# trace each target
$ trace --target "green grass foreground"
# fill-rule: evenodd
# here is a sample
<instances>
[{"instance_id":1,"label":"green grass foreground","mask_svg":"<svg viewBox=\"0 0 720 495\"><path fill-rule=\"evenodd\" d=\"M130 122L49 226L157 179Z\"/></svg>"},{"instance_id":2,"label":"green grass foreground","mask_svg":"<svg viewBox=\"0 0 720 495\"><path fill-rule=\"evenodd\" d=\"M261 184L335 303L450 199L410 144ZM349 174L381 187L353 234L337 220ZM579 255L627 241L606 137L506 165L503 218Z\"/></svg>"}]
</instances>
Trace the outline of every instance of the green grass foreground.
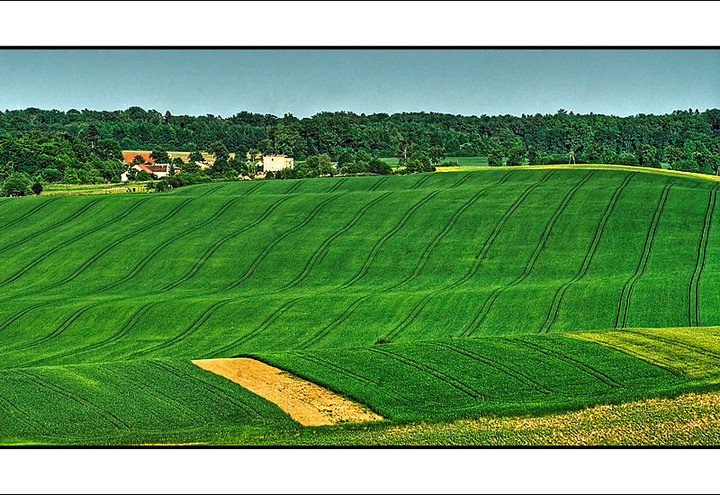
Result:
<instances>
[{"instance_id":1,"label":"green grass foreground","mask_svg":"<svg viewBox=\"0 0 720 495\"><path fill-rule=\"evenodd\" d=\"M0 444L228 443L304 443L310 434L316 443L373 443L378 432L517 415L537 415L715 387L720 377L720 349L714 327L720 326L720 245L717 226L717 181L681 174L587 167L540 169L496 169L403 176L210 183L159 194L0 199ZM303 429L276 406L230 382L191 365L190 359L241 356L257 357L363 403L386 418L382 425ZM438 432L435 443L473 443L466 437L450 438Z\"/></svg>"}]
</instances>

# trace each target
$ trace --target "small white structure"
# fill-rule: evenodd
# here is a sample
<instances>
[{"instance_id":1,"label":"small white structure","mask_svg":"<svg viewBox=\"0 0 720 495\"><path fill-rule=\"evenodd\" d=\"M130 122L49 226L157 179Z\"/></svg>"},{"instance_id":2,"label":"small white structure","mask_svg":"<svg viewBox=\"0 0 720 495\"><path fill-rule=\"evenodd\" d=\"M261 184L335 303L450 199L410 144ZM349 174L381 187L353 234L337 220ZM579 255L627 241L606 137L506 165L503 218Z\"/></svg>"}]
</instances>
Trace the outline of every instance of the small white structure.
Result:
<instances>
[{"instance_id":1,"label":"small white structure","mask_svg":"<svg viewBox=\"0 0 720 495\"><path fill-rule=\"evenodd\" d=\"M169 173L169 164L162 164L150 165L140 164L136 164L129 169L139 171L143 171L158 178L168 177ZM121 181L126 182L129 180L128 173L126 170L121 176Z\"/></svg>"},{"instance_id":2,"label":"small white structure","mask_svg":"<svg viewBox=\"0 0 720 495\"><path fill-rule=\"evenodd\" d=\"M294 167L294 158L283 155L264 155L262 162L263 171L266 172L272 171L273 172L288 168L293 169Z\"/></svg>"}]
</instances>

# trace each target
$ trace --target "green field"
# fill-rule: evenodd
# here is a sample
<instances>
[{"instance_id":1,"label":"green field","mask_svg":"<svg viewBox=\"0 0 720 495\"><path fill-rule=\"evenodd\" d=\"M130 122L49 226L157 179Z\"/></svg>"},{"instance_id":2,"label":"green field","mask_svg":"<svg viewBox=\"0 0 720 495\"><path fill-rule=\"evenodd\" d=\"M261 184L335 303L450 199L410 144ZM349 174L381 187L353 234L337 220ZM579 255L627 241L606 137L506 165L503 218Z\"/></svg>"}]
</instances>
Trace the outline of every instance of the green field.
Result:
<instances>
[{"instance_id":1,"label":"green field","mask_svg":"<svg viewBox=\"0 0 720 495\"><path fill-rule=\"evenodd\" d=\"M0 443L244 443L265 435L303 436L307 432L273 404L224 379L189 364L192 359L251 355L361 402L387 419L377 428L492 416L542 414L716 387L720 379L720 232L717 227L717 181L687 175L603 168L537 169L523 167L401 176L212 183L186 187L162 194L13 198L0 199ZM332 440L357 427L342 425L315 429Z\"/></svg>"}]
</instances>

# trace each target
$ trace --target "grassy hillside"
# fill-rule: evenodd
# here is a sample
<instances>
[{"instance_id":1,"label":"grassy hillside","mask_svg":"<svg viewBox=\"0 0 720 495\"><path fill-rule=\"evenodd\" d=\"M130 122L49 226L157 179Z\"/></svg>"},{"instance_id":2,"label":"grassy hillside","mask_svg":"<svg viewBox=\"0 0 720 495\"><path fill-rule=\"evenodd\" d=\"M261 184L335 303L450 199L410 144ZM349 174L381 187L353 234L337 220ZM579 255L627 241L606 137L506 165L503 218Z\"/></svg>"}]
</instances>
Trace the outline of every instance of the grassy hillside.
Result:
<instances>
[{"instance_id":1,"label":"grassy hillside","mask_svg":"<svg viewBox=\"0 0 720 495\"><path fill-rule=\"evenodd\" d=\"M363 402L393 422L552 411L713 386L720 374L714 326L720 326L720 233L717 228L717 182L691 176L602 168L494 170L420 175L202 184L162 194L0 199L0 405L0 442L195 441L259 429L298 428L278 407L187 363L192 359L253 355ZM242 412L237 403L248 404L257 414Z\"/></svg>"}]
</instances>

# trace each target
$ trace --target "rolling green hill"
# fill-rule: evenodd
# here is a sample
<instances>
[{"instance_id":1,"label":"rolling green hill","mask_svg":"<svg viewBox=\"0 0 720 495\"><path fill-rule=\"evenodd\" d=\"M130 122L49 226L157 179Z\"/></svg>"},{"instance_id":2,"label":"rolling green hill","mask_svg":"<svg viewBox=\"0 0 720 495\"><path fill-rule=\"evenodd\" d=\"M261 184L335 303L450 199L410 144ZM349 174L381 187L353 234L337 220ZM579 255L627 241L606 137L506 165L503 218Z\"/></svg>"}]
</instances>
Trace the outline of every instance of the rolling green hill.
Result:
<instances>
[{"instance_id":1,"label":"rolling green hill","mask_svg":"<svg viewBox=\"0 0 720 495\"><path fill-rule=\"evenodd\" d=\"M216 183L187 187L162 194L0 199L0 443L128 443L189 442L236 438L258 431L294 431L301 428L273 404L189 363L193 359L252 355L364 403L392 422L439 421L489 414L520 414L555 411L711 387L720 379L720 346L716 343L720 318L720 238L716 181L679 174L587 167L574 169L496 169L401 176Z\"/></svg>"}]
</instances>

